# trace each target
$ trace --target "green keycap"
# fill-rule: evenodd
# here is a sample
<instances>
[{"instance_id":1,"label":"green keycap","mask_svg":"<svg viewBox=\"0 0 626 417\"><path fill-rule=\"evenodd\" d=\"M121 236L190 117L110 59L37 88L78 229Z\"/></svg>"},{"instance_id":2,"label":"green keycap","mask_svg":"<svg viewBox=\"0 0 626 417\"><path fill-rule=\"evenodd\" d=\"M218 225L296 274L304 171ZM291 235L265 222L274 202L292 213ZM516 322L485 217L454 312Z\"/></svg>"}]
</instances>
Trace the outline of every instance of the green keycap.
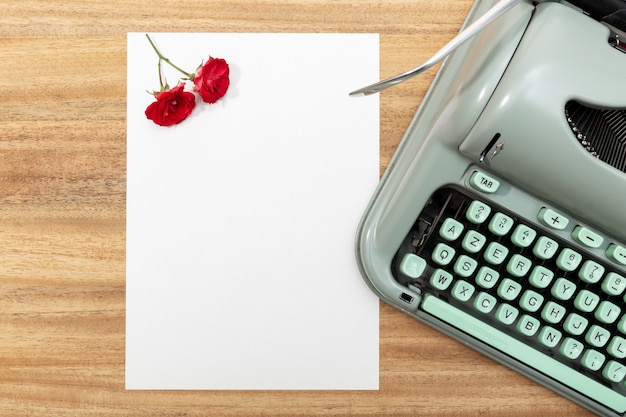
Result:
<instances>
[{"instance_id":1,"label":"green keycap","mask_svg":"<svg viewBox=\"0 0 626 417\"><path fill-rule=\"evenodd\" d=\"M455 249L443 243L438 243L435 248L431 256L432 260L439 265L443 266L447 265L451 262L454 257L455 253Z\"/></svg>"},{"instance_id":2,"label":"green keycap","mask_svg":"<svg viewBox=\"0 0 626 417\"><path fill-rule=\"evenodd\" d=\"M610 244L607 249L606 254L610 259L617 263L621 265L626 265L626 247L620 245L614 244Z\"/></svg>"},{"instance_id":3,"label":"green keycap","mask_svg":"<svg viewBox=\"0 0 626 417\"><path fill-rule=\"evenodd\" d=\"M544 307L542 311L541 316L544 320L550 323L555 324L561 321L564 317L566 313L566 308L552 301L548 301Z\"/></svg>"},{"instance_id":4,"label":"green keycap","mask_svg":"<svg viewBox=\"0 0 626 417\"><path fill-rule=\"evenodd\" d=\"M471 222L475 224L480 224L486 221L491 211L491 207L479 201L474 200L467 209L466 214L466 218Z\"/></svg>"},{"instance_id":5,"label":"green keycap","mask_svg":"<svg viewBox=\"0 0 626 417\"><path fill-rule=\"evenodd\" d=\"M510 259L507 265L507 270L512 276L517 277L522 277L526 275L532 266L532 262L527 258L519 254L514 254Z\"/></svg>"},{"instance_id":6,"label":"green keycap","mask_svg":"<svg viewBox=\"0 0 626 417\"><path fill-rule=\"evenodd\" d=\"M588 320L584 317L576 313L570 313L566 319L563 325L564 330L573 335L577 336L583 334L588 324Z\"/></svg>"},{"instance_id":7,"label":"green keycap","mask_svg":"<svg viewBox=\"0 0 626 417\"><path fill-rule=\"evenodd\" d=\"M607 348L607 352L612 356L619 359L624 359L626 356L626 340L620 336L613 336Z\"/></svg>"},{"instance_id":8,"label":"green keycap","mask_svg":"<svg viewBox=\"0 0 626 417\"><path fill-rule=\"evenodd\" d=\"M563 215L549 208L544 207L539 211L538 219L548 226L554 229L562 230L566 227L570 220Z\"/></svg>"},{"instance_id":9,"label":"green keycap","mask_svg":"<svg viewBox=\"0 0 626 417\"><path fill-rule=\"evenodd\" d=\"M577 359L580 355L584 349L584 345L580 342L574 339L567 337L563 342L559 350L560 353L570 359Z\"/></svg>"},{"instance_id":10,"label":"green keycap","mask_svg":"<svg viewBox=\"0 0 626 417\"><path fill-rule=\"evenodd\" d=\"M560 341L562 336L561 332L549 326L544 326L541 330L539 336L539 341L548 348L552 348L556 346Z\"/></svg>"},{"instance_id":11,"label":"green keycap","mask_svg":"<svg viewBox=\"0 0 626 417\"><path fill-rule=\"evenodd\" d=\"M508 254L508 248L501 244L497 242L491 242L487 247L483 255L484 259L491 264L495 265L499 265L503 262Z\"/></svg>"},{"instance_id":12,"label":"green keycap","mask_svg":"<svg viewBox=\"0 0 626 417\"><path fill-rule=\"evenodd\" d=\"M591 230L581 226L577 226L572 233L572 237L580 243L588 247L597 248L601 246L604 240L604 238L598 234Z\"/></svg>"},{"instance_id":13,"label":"green keycap","mask_svg":"<svg viewBox=\"0 0 626 417\"><path fill-rule=\"evenodd\" d=\"M436 289L441 291L445 290L449 287L453 280L453 276L449 273L441 269L436 269L431 276L430 281L431 286Z\"/></svg>"},{"instance_id":14,"label":"green keycap","mask_svg":"<svg viewBox=\"0 0 626 417\"><path fill-rule=\"evenodd\" d=\"M470 184L475 188L480 191L487 193L494 193L498 188L500 184L498 180L484 173L476 171L470 176Z\"/></svg>"},{"instance_id":15,"label":"green keycap","mask_svg":"<svg viewBox=\"0 0 626 417\"><path fill-rule=\"evenodd\" d=\"M463 249L470 253L476 253L480 251L483 247L486 242L486 237L479 233L474 230L469 230L465 235L463 239L462 244Z\"/></svg>"},{"instance_id":16,"label":"green keycap","mask_svg":"<svg viewBox=\"0 0 626 417\"><path fill-rule=\"evenodd\" d=\"M453 287L451 292L453 297L460 301L464 302L469 300L473 294L475 290L474 286L465 281L460 280L455 283Z\"/></svg>"},{"instance_id":17,"label":"green keycap","mask_svg":"<svg viewBox=\"0 0 626 417\"><path fill-rule=\"evenodd\" d=\"M439 230L439 233L441 237L449 241L456 240L462 233L464 228L463 224L456 220L452 218L446 218L443 222Z\"/></svg>"},{"instance_id":18,"label":"green keycap","mask_svg":"<svg viewBox=\"0 0 626 417\"><path fill-rule=\"evenodd\" d=\"M399 266L400 272L409 277L415 279L421 276L424 271L426 267L426 261L422 258L414 254L410 253L405 255L402 260Z\"/></svg>"},{"instance_id":19,"label":"green keycap","mask_svg":"<svg viewBox=\"0 0 626 417\"><path fill-rule=\"evenodd\" d=\"M537 312L542 305L544 301L544 297L540 294L532 290L526 290L520 298L519 304L521 308L529 312Z\"/></svg>"},{"instance_id":20,"label":"green keycap","mask_svg":"<svg viewBox=\"0 0 626 417\"><path fill-rule=\"evenodd\" d=\"M476 284L483 288L488 289L493 288L499 279L499 273L493 269L486 266L482 266L477 272L475 280Z\"/></svg>"},{"instance_id":21,"label":"green keycap","mask_svg":"<svg viewBox=\"0 0 626 417\"><path fill-rule=\"evenodd\" d=\"M576 390L597 401L620 414L626 412L626 397L616 391L549 356L493 327L478 319L431 295L426 294L421 305L422 309L451 325L516 359L532 368L539 369L558 381ZM600 369L604 360L602 356L587 354L585 361L587 367ZM563 349L563 345L572 347L567 338L561 347L561 353L566 356L570 353Z\"/></svg>"},{"instance_id":22,"label":"green keycap","mask_svg":"<svg viewBox=\"0 0 626 417\"><path fill-rule=\"evenodd\" d=\"M621 382L626 376L626 367L618 362L610 360L604 368L602 374L607 380L617 383Z\"/></svg>"},{"instance_id":23,"label":"green keycap","mask_svg":"<svg viewBox=\"0 0 626 417\"><path fill-rule=\"evenodd\" d=\"M545 236L542 236L537 239L537 241L533 249L533 253L538 257L545 260L553 257L556 252L558 248L558 243L552 239Z\"/></svg>"},{"instance_id":24,"label":"green keycap","mask_svg":"<svg viewBox=\"0 0 626 417\"><path fill-rule=\"evenodd\" d=\"M601 347L607 344L609 340L610 336L610 332L608 330L597 325L592 325L589 330L586 334L585 339L590 345L597 347Z\"/></svg>"},{"instance_id":25,"label":"green keycap","mask_svg":"<svg viewBox=\"0 0 626 417\"><path fill-rule=\"evenodd\" d=\"M502 213L498 212L494 214L494 215L489 223L488 228L494 235L498 236L502 236L508 233L512 227L514 223L512 218Z\"/></svg>"},{"instance_id":26,"label":"green keycap","mask_svg":"<svg viewBox=\"0 0 626 417\"><path fill-rule=\"evenodd\" d=\"M574 306L579 310L585 313L591 312L595 309L599 302L599 296L593 292L583 289L577 295L574 301Z\"/></svg>"},{"instance_id":27,"label":"green keycap","mask_svg":"<svg viewBox=\"0 0 626 417\"><path fill-rule=\"evenodd\" d=\"M501 283L498 288L497 293L501 298L505 300L510 301L514 300L519 294L521 290L521 284L509 278L505 278Z\"/></svg>"},{"instance_id":28,"label":"green keycap","mask_svg":"<svg viewBox=\"0 0 626 417\"><path fill-rule=\"evenodd\" d=\"M508 304L504 303L499 305L496 311L495 316L497 320L503 324L508 325L512 324L515 321L519 314L519 310Z\"/></svg>"},{"instance_id":29,"label":"green keycap","mask_svg":"<svg viewBox=\"0 0 626 417\"><path fill-rule=\"evenodd\" d=\"M466 255L460 255L454 265L454 272L458 275L465 278L471 276L474 272L478 264L478 263L475 259L471 258Z\"/></svg>"},{"instance_id":30,"label":"green keycap","mask_svg":"<svg viewBox=\"0 0 626 417\"><path fill-rule=\"evenodd\" d=\"M620 316L621 312L621 308L609 301L605 300L600 303L598 307L594 313L594 315L599 321L603 323L608 324L615 322Z\"/></svg>"},{"instance_id":31,"label":"green keycap","mask_svg":"<svg viewBox=\"0 0 626 417\"><path fill-rule=\"evenodd\" d=\"M573 271L577 268L582 260L582 255L579 253L569 248L564 248L560 253L557 259L557 266L561 269L568 272Z\"/></svg>"},{"instance_id":32,"label":"green keycap","mask_svg":"<svg viewBox=\"0 0 626 417\"><path fill-rule=\"evenodd\" d=\"M588 283L594 283L598 282L605 272L605 268L601 265L594 261L588 260L583 263L578 273L579 278Z\"/></svg>"},{"instance_id":33,"label":"green keycap","mask_svg":"<svg viewBox=\"0 0 626 417\"><path fill-rule=\"evenodd\" d=\"M496 304L496 298L487 293L481 292L475 297L474 304L474 308L479 311L483 313L487 314L492 311Z\"/></svg>"},{"instance_id":34,"label":"green keycap","mask_svg":"<svg viewBox=\"0 0 626 417\"><path fill-rule=\"evenodd\" d=\"M606 276L602 283L601 287L603 291L610 295L615 295L613 296L619 295L623 292L626 287L626 279L620 275L616 273L610 272Z\"/></svg>"},{"instance_id":35,"label":"green keycap","mask_svg":"<svg viewBox=\"0 0 626 417\"><path fill-rule=\"evenodd\" d=\"M581 360L581 364L585 367L593 371L597 371L601 368L605 361L605 356L601 353L592 349L588 349L583 355Z\"/></svg>"},{"instance_id":36,"label":"green keycap","mask_svg":"<svg viewBox=\"0 0 626 417\"><path fill-rule=\"evenodd\" d=\"M518 224L511 235L511 239L512 243L521 248L525 248L530 246L534 240L537 234L535 230L523 224Z\"/></svg>"},{"instance_id":37,"label":"green keycap","mask_svg":"<svg viewBox=\"0 0 626 417\"><path fill-rule=\"evenodd\" d=\"M540 322L532 316L527 315L523 315L518 322L516 329L521 333L526 336L533 336L538 330L540 326Z\"/></svg>"},{"instance_id":38,"label":"green keycap","mask_svg":"<svg viewBox=\"0 0 626 417\"><path fill-rule=\"evenodd\" d=\"M550 270L545 267L541 266L537 266L533 268L533 269L529 277L529 281L534 287L542 289L548 287L554 277L554 273Z\"/></svg>"},{"instance_id":39,"label":"green keycap","mask_svg":"<svg viewBox=\"0 0 626 417\"><path fill-rule=\"evenodd\" d=\"M556 298L564 301L570 299L576 291L576 286L573 282L568 280L564 278L558 278L553 285L551 290L551 294Z\"/></svg>"}]
</instances>

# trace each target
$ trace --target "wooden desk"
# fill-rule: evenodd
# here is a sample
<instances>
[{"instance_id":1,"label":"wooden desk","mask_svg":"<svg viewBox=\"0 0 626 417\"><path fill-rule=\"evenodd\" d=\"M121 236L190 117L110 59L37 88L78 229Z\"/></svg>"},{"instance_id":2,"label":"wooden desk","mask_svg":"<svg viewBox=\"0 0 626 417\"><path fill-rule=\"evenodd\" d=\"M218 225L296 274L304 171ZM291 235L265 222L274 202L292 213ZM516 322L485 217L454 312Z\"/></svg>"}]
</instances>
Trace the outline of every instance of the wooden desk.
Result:
<instances>
[{"instance_id":1,"label":"wooden desk","mask_svg":"<svg viewBox=\"0 0 626 417\"><path fill-rule=\"evenodd\" d=\"M424 60L455 35L471 6L472 0L281 0L165 1L93 0L86 2L62 0L0 0L0 329L0 416L251 416L478 416L589 416L583 409L385 305L381 305L380 342L380 390L376 392L126 392L124 386L125 334L125 205L126 33L130 31L247 32L380 32L381 77L409 69ZM382 173L436 72L432 70L381 95L381 169Z\"/></svg>"}]
</instances>

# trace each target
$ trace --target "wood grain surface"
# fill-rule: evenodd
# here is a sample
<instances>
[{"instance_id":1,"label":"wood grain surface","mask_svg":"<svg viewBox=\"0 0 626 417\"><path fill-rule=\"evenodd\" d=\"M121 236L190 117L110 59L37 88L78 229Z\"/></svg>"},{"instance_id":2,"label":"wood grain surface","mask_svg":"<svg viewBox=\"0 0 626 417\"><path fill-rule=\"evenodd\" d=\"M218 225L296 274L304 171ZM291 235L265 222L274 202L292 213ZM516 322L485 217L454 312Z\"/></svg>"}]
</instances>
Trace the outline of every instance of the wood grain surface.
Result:
<instances>
[{"instance_id":1,"label":"wood grain surface","mask_svg":"<svg viewBox=\"0 0 626 417\"><path fill-rule=\"evenodd\" d=\"M472 5L472 0L182 0L178 2L131 0L64 1L60 0L0 0L0 416L314 416L589 416L582 408L381 303L380 340L380 390L371 392L342 391L124 391L125 330L126 32L380 32L381 78L415 67L455 35ZM382 174L435 74L435 69L381 94L381 170Z\"/></svg>"}]
</instances>

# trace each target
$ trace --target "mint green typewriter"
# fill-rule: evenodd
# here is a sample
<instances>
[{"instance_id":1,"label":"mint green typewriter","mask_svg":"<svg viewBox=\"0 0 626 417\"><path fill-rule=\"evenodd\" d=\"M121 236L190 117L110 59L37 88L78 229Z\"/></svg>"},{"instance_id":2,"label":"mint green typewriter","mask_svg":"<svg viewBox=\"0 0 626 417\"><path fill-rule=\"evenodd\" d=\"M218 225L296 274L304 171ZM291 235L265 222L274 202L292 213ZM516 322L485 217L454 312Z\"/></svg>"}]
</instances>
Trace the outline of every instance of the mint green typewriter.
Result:
<instances>
[{"instance_id":1,"label":"mint green typewriter","mask_svg":"<svg viewBox=\"0 0 626 417\"><path fill-rule=\"evenodd\" d=\"M356 237L356 258L365 281L383 301L565 396L600 415L615 416L626 414L626 49L620 40L625 37L626 1L571 1L518 2L446 58L428 93L410 125L363 216ZM495 0L478 0L472 8L465 28L490 10Z\"/></svg>"}]
</instances>

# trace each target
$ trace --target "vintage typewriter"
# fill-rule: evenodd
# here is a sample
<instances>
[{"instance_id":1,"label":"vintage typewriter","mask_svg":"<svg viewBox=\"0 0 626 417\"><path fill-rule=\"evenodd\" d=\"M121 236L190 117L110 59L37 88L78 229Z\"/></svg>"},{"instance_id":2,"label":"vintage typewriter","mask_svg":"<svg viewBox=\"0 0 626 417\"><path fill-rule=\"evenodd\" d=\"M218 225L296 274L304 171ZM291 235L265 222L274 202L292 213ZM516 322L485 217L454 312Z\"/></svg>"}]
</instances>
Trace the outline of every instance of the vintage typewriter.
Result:
<instances>
[{"instance_id":1,"label":"vintage typewriter","mask_svg":"<svg viewBox=\"0 0 626 417\"><path fill-rule=\"evenodd\" d=\"M626 49L622 43L626 24L625 0L569 2L547 1L538 2L520 1L453 52L444 60L430 89L408 129L363 216L356 238L356 255L361 273L372 290L384 301L603 416L626 415ZM473 7L464 28L495 7L496 0L478 0Z\"/></svg>"}]
</instances>

